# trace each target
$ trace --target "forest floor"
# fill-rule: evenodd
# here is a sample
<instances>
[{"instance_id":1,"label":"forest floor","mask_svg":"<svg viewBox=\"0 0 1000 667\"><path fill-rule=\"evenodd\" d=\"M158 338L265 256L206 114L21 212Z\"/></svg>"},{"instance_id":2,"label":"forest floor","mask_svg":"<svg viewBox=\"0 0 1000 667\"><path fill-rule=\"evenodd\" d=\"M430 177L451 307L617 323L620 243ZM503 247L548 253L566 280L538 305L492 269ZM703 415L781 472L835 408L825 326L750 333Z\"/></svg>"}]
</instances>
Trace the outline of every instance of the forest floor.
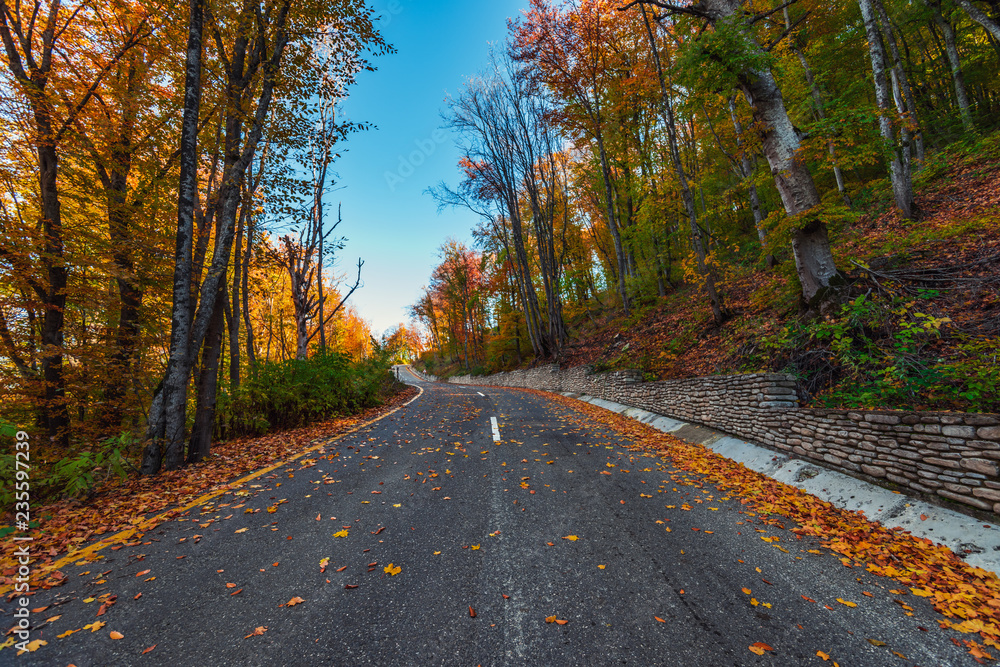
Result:
<instances>
[{"instance_id":1,"label":"forest floor","mask_svg":"<svg viewBox=\"0 0 1000 667\"><path fill-rule=\"evenodd\" d=\"M695 286L683 285L668 295L637 306L628 318L615 311L595 317L580 315L561 362L566 368L590 363L600 370L640 368L648 380L760 371L788 371L799 376L810 402L835 407L872 407L998 411L985 393L996 389L997 373L971 368L1000 349L1000 157L995 136L990 149L972 154L953 154L926 168L916 181L920 221L901 221L887 198L871 203L850 226L832 230L835 259L852 282L851 294L882 305L843 313L847 331L857 339L848 353L834 351L833 326L809 325L801 321L792 257L782 257L778 268L735 269L722 289L731 317L720 327L714 326L706 299ZM859 380L886 384L876 397L843 390ZM978 375L976 387L962 386L962 379ZM913 339L914 321L922 325Z\"/></svg>"}]
</instances>

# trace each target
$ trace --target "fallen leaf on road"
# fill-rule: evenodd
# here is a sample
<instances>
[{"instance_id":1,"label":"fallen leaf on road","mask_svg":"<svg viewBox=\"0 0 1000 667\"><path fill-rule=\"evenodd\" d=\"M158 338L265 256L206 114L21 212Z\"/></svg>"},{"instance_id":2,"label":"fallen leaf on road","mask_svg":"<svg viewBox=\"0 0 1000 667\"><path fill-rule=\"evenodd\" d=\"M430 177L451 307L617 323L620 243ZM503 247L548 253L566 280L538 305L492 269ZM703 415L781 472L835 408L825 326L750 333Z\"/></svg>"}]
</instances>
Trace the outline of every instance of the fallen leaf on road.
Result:
<instances>
[{"instance_id":1,"label":"fallen leaf on road","mask_svg":"<svg viewBox=\"0 0 1000 667\"><path fill-rule=\"evenodd\" d=\"M825 661L829 661L829 654L826 653L820 650L818 650L816 654L820 658Z\"/></svg>"},{"instance_id":2,"label":"fallen leaf on road","mask_svg":"<svg viewBox=\"0 0 1000 667\"><path fill-rule=\"evenodd\" d=\"M752 592L751 589L744 587L740 590L742 590L742 592L749 595Z\"/></svg>"},{"instance_id":3,"label":"fallen leaf on road","mask_svg":"<svg viewBox=\"0 0 1000 667\"><path fill-rule=\"evenodd\" d=\"M302 603L306 601L302 598L297 596L288 601L285 606L291 607Z\"/></svg>"},{"instance_id":4,"label":"fallen leaf on road","mask_svg":"<svg viewBox=\"0 0 1000 667\"><path fill-rule=\"evenodd\" d=\"M477 615L475 610L470 606L468 608L470 617L475 618L476 616Z\"/></svg>"},{"instance_id":5,"label":"fallen leaf on road","mask_svg":"<svg viewBox=\"0 0 1000 667\"><path fill-rule=\"evenodd\" d=\"M79 631L81 629L76 629L74 630L68 630L58 635L57 634L57 638L64 638L74 633Z\"/></svg>"},{"instance_id":6,"label":"fallen leaf on road","mask_svg":"<svg viewBox=\"0 0 1000 667\"><path fill-rule=\"evenodd\" d=\"M856 603L844 600L840 598L837 598L837 602L849 607L856 607L857 605Z\"/></svg>"},{"instance_id":7,"label":"fallen leaf on road","mask_svg":"<svg viewBox=\"0 0 1000 667\"><path fill-rule=\"evenodd\" d=\"M226 587L232 589L232 588L236 588L237 584L233 583L226 583Z\"/></svg>"},{"instance_id":8,"label":"fallen leaf on road","mask_svg":"<svg viewBox=\"0 0 1000 667\"><path fill-rule=\"evenodd\" d=\"M401 566L395 566L391 563L383 569L387 573L391 576L395 576L401 572Z\"/></svg>"},{"instance_id":9,"label":"fallen leaf on road","mask_svg":"<svg viewBox=\"0 0 1000 667\"><path fill-rule=\"evenodd\" d=\"M247 527L243 527L245 528L238 529L235 531L233 531L237 534L243 533L247 531L248 529Z\"/></svg>"},{"instance_id":10,"label":"fallen leaf on road","mask_svg":"<svg viewBox=\"0 0 1000 667\"><path fill-rule=\"evenodd\" d=\"M231 596L233 596L237 595L242 592L243 589L241 588L230 593Z\"/></svg>"},{"instance_id":11,"label":"fallen leaf on road","mask_svg":"<svg viewBox=\"0 0 1000 667\"><path fill-rule=\"evenodd\" d=\"M481 546L480 544L474 544L476 545L472 545L471 548L473 550L479 550Z\"/></svg>"},{"instance_id":12,"label":"fallen leaf on road","mask_svg":"<svg viewBox=\"0 0 1000 667\"><path fill-rule=\"evenodd\" d=\"M124 635L121 633L116 631L112 631L109 635L111 639L115 640L119 640L124 638Z\"/></svg>"},{"instance_id":13,"label":"fallen leaf on road","mask_svg":"<svg viewBox=\"0 0 1000 667\"><path fill-rule=\"evenodd\" d=\"M874 646L880 647L886 645L885 642L880 641L880 640L868 638L867 641Z\"/></svg>"},{"instance_id":14,"label":"fallen leaf on road","mask_svg":"<svg viewBox=\"0 0 1000 667\"><path fill-rule=\"evenodd\" d=\"M763 655L765 651L772 651L774 649L765 643L761 642L756 642L747 648L752 652L758 655Z\"/></svg>"},{"instance_id":15,"label":"fallen leaf on road","mask_svg":"<svg viewBox=\"0 0 1000 667\"><path fill-rule=\"evenodd\" d=\"M340 538L344 538L348 537L349 533L349 531L345 529L344 529L333 534L333 537Z\"/></svg>"},{"instance_id":16,"label":"fallen leaf on road","mask_svg":"<svg viewBox=\"0 0 1000 667\"><path fill-rule=\"evenodd\" d=\"M654 619L659 622L664 623L666 623L667 622L663 619L657 616L654 616Z\"/></svg>"},{"instance_id":17,"label":"fallen leaf on road","mask_svg":"<svg viewBox=\"0 0 1000 667\"><path fill-rule=\"evenodd\" d=\"M147 648L142 651L142 654L146 654L150 652L155 649L157 645L153 645Z\"/></svg>"},{"instance_id":18,"label":"fallen leaf on road","mask_svg":"<svg viewBox=\"0 0 1000 667\"><path fill-rule=\"evenodd\" d=\"M143 576L147 574L151 571L150 569L146 569L136 574L135 577L138 577Z\"/></svg>"},{"instance_id":19,"label":"fallen leaf on road","mask_svg":"<svg viewBox=\"0 0 1000 667\"><path fill-rule=\"evenodd\" d=\"M106 625L105 623L100 621L95 622L84 626L83 629L88 629L92 631L90 632L95 632L99 630Z\"/></svg>"},{"instance_id":20,"label":"fallen leaf on road","mask_svg":"<svg viewBox=\"0 0 1000 667\"><path fill-rule=\"evenodd\" d=\"M555 615L551 615L553 616L546 617L545 620L546 623L552 623L556 621L557 620L557 616Z\"/></svg>"},{"instance_id":21,"label":"fallen leaf on road","mask_svg":"<svg viewBox=\"0 0 1000 667\"><path fill-rule=\"evenodd\" d=\"M259 636L264 634L267 630L267 626L259 626L252 632L244 637L244 639L254 636Z\"/></svg>"},{"instance_id":22,"label":"fallen leaf on road","mask_svg":"<svg viewBox=\"0 0 1000 667\"><path fill-rule=\"evenodd\" d=\"M38 650L42 646L47 645L47 642L43 640L37 639L33 640L26 644L26 649L18 652L18 656L25 652L33 652Z\"/></svg>"},{"instance_id":23,"label":"fallen leaf on road","mask_svg":"<svg viewBox=\"0 0 1000 667\"><path fill-rule=\"evenodd\" d=\"M572 541L576 541L579 539L578 536L574 535L569 535L564 537L561 539Z\"/></svg>"},{"instance_id":24,"label":"fallen leaf on road","mask_svg":"<svg viewBox=\"0 0 1000 667\"><path fill-rule=\"evenodd\" d=\"M347 589L354 589L358 588L358 585L345 584L344 588Z\"/></svg>"}]
</instances>

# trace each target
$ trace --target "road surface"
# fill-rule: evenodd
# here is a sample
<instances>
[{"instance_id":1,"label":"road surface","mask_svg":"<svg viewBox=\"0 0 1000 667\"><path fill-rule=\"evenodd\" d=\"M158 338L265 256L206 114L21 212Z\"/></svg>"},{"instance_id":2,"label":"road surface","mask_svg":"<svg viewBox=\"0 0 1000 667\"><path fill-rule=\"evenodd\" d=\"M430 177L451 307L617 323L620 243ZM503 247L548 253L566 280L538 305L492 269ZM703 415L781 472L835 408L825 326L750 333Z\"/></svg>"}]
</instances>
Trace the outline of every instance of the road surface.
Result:
<instances>
[{"instance_id":1,"label":"road surface","mask_svg":"<svg viewBox=\"0 0 1000 667\"><path fill-rule=\"evenodd\" d=\"M622 436L537 393L421 382L407 372L402 375L423 391L412 403L366 428L147 533L142 544L101 552L102 560L65 569L71 583L35 596L32 605L62 603L35 617L62 616L31 634L48 644L15 660L9 648L0 653L0 664L49 665L695 665L963 665L976 663L941 630L927 601L909 595L900 603L889 591L901 585L840 564L839 557L785 530L762 524L735 498L622 447ZM112 594L117 602L98 618L97 610ZM749 649L759 641L771 649L758 655ZM101 621L96 632L83 627Z\"/></svg>"}]
</instances>

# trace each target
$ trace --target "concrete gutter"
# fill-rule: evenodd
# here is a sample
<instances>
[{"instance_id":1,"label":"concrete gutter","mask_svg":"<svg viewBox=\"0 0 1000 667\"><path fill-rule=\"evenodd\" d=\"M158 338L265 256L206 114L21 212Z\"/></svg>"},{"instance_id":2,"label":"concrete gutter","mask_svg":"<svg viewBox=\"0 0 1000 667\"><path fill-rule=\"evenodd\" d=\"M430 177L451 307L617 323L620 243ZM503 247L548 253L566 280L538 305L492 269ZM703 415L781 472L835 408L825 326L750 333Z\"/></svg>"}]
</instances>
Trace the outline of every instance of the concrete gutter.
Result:
<instances>
[{"instance_id":1,"label":"concrete gutter","mask_svg":"<svg viewBox=\"0 0 1000 667\"><path fill-rule=\"evenodd\" d=\"M622 414L686 441L703 445L720 455L743 464L748 468L800 489L843 509L861 512L867 517L891 528L900 527L914 535L945 545L968 564L1000 575L1000 525L985 522L955 511L882 488L878 486L748 442L713 429L624 405L581 394L558 392L564 395Z\"/></svg>"}]
</instances>

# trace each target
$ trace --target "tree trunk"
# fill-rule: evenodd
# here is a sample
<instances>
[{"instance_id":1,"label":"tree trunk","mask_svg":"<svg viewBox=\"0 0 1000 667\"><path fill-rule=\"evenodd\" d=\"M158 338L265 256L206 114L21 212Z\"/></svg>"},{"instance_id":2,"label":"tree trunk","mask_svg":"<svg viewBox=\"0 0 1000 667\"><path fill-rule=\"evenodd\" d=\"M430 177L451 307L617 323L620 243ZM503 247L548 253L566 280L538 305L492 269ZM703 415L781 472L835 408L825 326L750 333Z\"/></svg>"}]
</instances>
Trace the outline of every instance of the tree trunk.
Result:
<instances>
[{"instance_id":1,"label":"tree trunk","mask_svg":"<svg viewBox=\"0 0 1000 667\"><path fill-rule=\"evenodd\" d=\"M956 44L955 32L950 22L943 16L941 7L940 0L923 0L931 11L934 19L944 37L946 54L948 59L960 115L965 131L970 133L975 131L970 108L970 104L967 93L959 55Z\"/></svg>"},{"instance_id":2,"label":"tree trunk","mask_svg":"<svg viewBox=\"0 0 1000 667\"><path fill-rule=\"evenodd\" d=\"M877 105L879 109L879 127L888 155L890 175L897 208L904 219L915 219L917 212L908 162L909 146L896 141L892 118L896 112L893 108L893 102L886 76L886 56L872 0L858 0L865 25L873 71Z\"/></svg>"},{"instance_id":3,"label":"tree trunk","mask_svg":"<svg viewBox=\"0 0 1000 667\"><path fill-rule=\"evenodd\" d=\"M242 265L243 254L242 250L244 231L252 202L244 199L238 218L236 239L233 256L233 281L231 302L231 316L227 318L229 342L230 365L229 369L230 381L230 391L234 392L239 388L241 377L240 360L240 289L242 282L242 273L245 269Z\"/></svg>"},{"instance_id":4,"label":"tree trunk","mask_svg":"<svg viewBox=\"0 0 1000 667\"><path fill-rule=\"evenodd\" d=\"M728 101L731 119L734 126L737 148L740 153L740 165L743 178L748 185L752 214L762 250L767 251L767 244L766 231L763 223L764 219L757 189L753 179L753 164L743 136L743 128L737 113L735 101L735 96L731 96ZM773 253L767 252L766 261L768 266L773 268L776 264ZM833 150L832 141L829 147ZM835 169L839 174L839 168ZM846 193L842 193L846 198Z\"/></svg>"},{"instance_id":5,"label":"tree trunk","mask_svg":"<svg viewBox=\"0 0 1000 667\"><path fill-rule=\"evenodd\" d=\"M825 120L825 109L824 98L807 59L801 49L793 41L792 48L802 67L808 84L809 84L816 114L820 121ZM837 156L834 140L829 139L827 144L837 187L842 200L848 208L852 207L852 202L846 190L845 181ZM784 7L784 15L786 28L790 30L793 26L788 9Z\"/></svg>"},{"instance_id":6,"label":"tree trunk","mask_svg":"<svg viewBox=\"0 0 1000 667\"><path fill-rule=\"evenodd\" d=\"M811 210L820 204L820 199L810 172L799 156L799 140L785 108L781 91L770 69L756 70L748 68L736 72L741 89L754 111L754 117L760 126L762 134L762 149L771 169L776 186L788 215L795 216ZM823 300L827 289L838 273L830 248L826 223L815 217L793 233L792 248L804 301L811 305L816 298ZM713 21L730 20L737 15L740 5L732 0L703 0L702 3ZM764 53L748 33L747 40L760 53Z\"/></svg>"},{"instance_id":7,"label":"tree trunk","mask_svg":"<svg viewBox=\"0 0 1000 667\"><path fill-rule=\"evenodd\" d=\"M992 19L986 14L972 4L971 0L955 0L958 5L974 20L984 27L999 44L1000 42L1000 23Z\"/></svg>"},{"instance_id":8,"label":"tree trunk","mask_svg":"<svg viewBox=\"0 0 1000 667\"><path fill-rule=\"evenodd\" d=\"M210 452L215 422L215 410L217 402L217 390L221 353L225 323L224 318L226 295L225 284L217 293L209 330L206 335L197 384L197 404L188 453L188 462L198 462L204 460Z\"/></svg>"},{"instance_id":9,"label":"tree trunk","mask_svg":"<svg viewBox=\"0 0 1000 667\"><path fill-rule=\"evenodd\" d=\"M890 71L894 98L900 118L905 119L900 130L902 142L906 154L903 159L907 173L913 173L909 164L911 139L916 155L916 160L921 165L925 159L923 132L920 126L916 103L894 33L893 27L882 0L873 0L875 10L878 12L884 36L892 54L894 64Z\"/></svg>"},{"instance_id":10,"label":"tree trunk","mask_svg":"<svg viewBox=\"0 0 1000 667\"><path fill-rule=\"evenodd\" d=\"M165 377L150 411L147 441L143 456L142 471L146 475L158 472L163 461L162 445L165 449L168 469L180 466L183 450L186 421L187 387L190 370L188 347L191 325L191 281L194 209L197 195L197 172L198 164L197 141L201 89L204 0L190 0L190 16L185 71L185 91L180 153L180 176L178 192L178 223L175 246L170 350Z\"/></svg>"},{"instance_id":11,"label":"tree trunk","mask_svg":"<svg viewBox=\"0 0 1000 667\"><path fill-rule=\"evenodd\" d=\"M675 120L672 102L665 78L655 37L644 5L640 5L648 38L657 72L661 91L661 111L668 135L669 151L674 172L679 184L690 226L692 245L697 256L699 272L705 281L705 286L716 326L721 326L724 320L724 308L721 297L717 290L715 270L706 263L706 254L702 233L697 221L697 214L691 189L680 157Z\"/></svg>"}]
</instances>

